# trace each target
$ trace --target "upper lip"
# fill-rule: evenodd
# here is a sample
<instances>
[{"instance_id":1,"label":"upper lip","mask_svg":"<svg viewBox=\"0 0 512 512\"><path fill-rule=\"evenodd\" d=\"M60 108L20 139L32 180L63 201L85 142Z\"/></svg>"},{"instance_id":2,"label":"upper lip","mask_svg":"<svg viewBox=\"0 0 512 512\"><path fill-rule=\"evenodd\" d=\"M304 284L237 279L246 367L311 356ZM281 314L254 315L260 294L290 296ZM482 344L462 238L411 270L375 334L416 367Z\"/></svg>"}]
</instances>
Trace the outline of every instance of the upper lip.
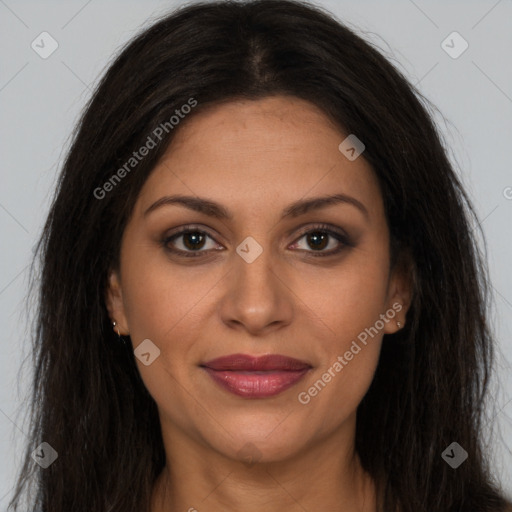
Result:
<instances>
[{"instance_id":1,"label":"upper lip","mask_svg":"<svg viewBox=\"0 0 512 512\"><path fill-rule=\"evenodd\" d=\"M260 371L292 371L296 371L311 368L311 365L300 360L282 355L277 355L271 354L260 356L254 356L243 354L231 354L233 355L223 356L201 364L201 366L216 370Z\"/></svg>"}]
</instances>

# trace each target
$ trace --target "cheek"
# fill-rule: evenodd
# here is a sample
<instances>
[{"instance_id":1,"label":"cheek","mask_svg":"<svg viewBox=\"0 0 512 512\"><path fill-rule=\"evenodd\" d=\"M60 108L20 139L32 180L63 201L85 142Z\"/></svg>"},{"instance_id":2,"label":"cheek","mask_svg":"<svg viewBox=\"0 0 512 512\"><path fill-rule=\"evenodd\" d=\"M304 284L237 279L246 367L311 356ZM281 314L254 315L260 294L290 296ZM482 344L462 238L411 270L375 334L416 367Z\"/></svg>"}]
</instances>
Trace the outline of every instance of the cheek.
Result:
<instances>
[{"instance_id":1,"label":"cheek","mask_svg":"<svg viewBox=\"0 0 512 512\"><path fill-rule=\"evenodd\" d=\"M190 407L190 392L193 388L190 382L190 370L188 362L194 359L195 342L204 334L204 325L199 320L212 312L212 299L207 293L220 279L214 275L195 276L192 280L188 271L175 268L164 258L153 255L131 253L134 257L124 265L125 278L123 284L125 308L134 350L145 339L151 340L160 352L151 364L147 366L137 358L135 360L145 387L158 405L161 413L179 424L181 416L186 417L185 411Z\"/></svg>"},{"instance_id":2,"label":"cheek","mask_svg":"<svg viewBox=\"0 0 512 512\"><path fill-rule=\"evenodd\" d=\"M380 318L382 301L369 297L364 307L360 307L359 300L351 300L349 296L346 301L339 301L336 306L324 311L324 316L330 327L320 341L322 357L321 363L308 380L297 392L297 401L310 409L309 413L324 418L324 427L328 430L336 427L354 413L370 386L378 364L383 333L376 325Z\"/></svg>"},{"instance_id":3,"label":"cheek","mask_svg":"<svg viewBox=\"0 0 512 512\"><path fill-rule=\"evenodd\" d=\"M334 266L329 270L321 269L314 271L295 273L294 281L296 293L314 315L321 319L326 329L330 343L337 349L341 349L362 331L374 324L386 307L388 299L387 290L389 273L388 260L385 256L385 249L380 245L374 244L372 249L368 243L368 249L354 248L339 265Z\"/></svg>"},{"instance_id":4,"label":"cheek","mask_svg":"<svg viewBox=\"0 0 512 512\"><path fill-rule=\"evenodd\" d=\"M354 412L371 384L378 362L381 346L384 324L381 315L391 322L391 317L386 317L387 298L388 264L384 244L375 246L380 250L355 250L344 264L319 280L320 273L315 278L302 281L306 286L302 291L309 290L307 305L322 320L322 324L326 327L320 340L322 359L319 367L304 386L299 389L297 397L300 403L317 410L318 414L323 415L329 424L335 425Z\"/></svg>"},{"instance_id":5,"label":"cheek","mask_svg":"<svg viewBox=\"0 0 512 512\"><path fill-rule=\"evenodd\" d=\"M138 251L133 251L123 264L123 295L128 323L133 346L135 350L143 340L148 339L160 350L158 357L148 367L136 358L138 368L147 389L158 404L173 403L176 408L182 410L185 406L187 401L181 386L187 382L190 389L190 367L198 361L198 341L205 337L208 330L205 326L205 319L211 318L216 309L216 286L221 285L224 272L220 268L213 266L179 268L171 263L164 252L139 246Z\"/></svg>"},{"instance_id":6,"label":"cheek","mask_svg":"<svg viewBox=\"0 0 512 512\"><path fill-rule=\"evenodd\" d=\"M361 347L361 351L349 361L345 358L345 352L335 355L329 363L319 371L315 378L308 382L307 386L298 390L297 400L306 410L309 417L323 417L322 428L330 432L355 414L372 381L377 366L380 343L377 339L370 348ZM337 358L343 358L344 364Z\"/></svg>"},{"instance_id":7,"label":"cheek","mask_svg":"<svg viewBox=\"0 0 512 512\"><path fill-rule=\"evenodd\" d=\"M163 345L174 338L173 333L191 323L191 319L208 303L209 292L222 277L220 270L212 266L180 268L169 260L163 249L140 246L126 257L122 268L123 300L133 342L147 338L153 339Z\"/></svg>"}]
</instances>

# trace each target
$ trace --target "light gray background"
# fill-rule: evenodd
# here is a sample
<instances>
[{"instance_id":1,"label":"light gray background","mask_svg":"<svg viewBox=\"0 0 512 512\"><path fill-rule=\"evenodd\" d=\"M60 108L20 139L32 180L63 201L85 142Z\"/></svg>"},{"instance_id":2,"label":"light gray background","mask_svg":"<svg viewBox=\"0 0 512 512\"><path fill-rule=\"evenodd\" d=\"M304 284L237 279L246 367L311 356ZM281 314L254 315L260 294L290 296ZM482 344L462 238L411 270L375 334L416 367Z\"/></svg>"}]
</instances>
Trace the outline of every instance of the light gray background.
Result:
<instances>
[{"instance_id":1,"label":"light gray background","mask_svg":"<svg viewBox=\"0 0 512 512\"><path fill-rule=\"evenodd\" d=\"M90 92L115 50L158 16L183 3L179 1L85 1L36 2L0 0L1 73L0 77L1 139L0 237L0 319L2 330L0 353L0 509L5 511L26 437L22 413L30 376L25 370L18 386L19 368L28 351L24 298L26 294L27 270L34 243L40 231L71 131ZM498 342L499 389L492 392L497 398L497 413L491 418L496 430L490 449L496 456L495 469L508 494L512 496L512 341L512 274L509 265L512 260L512 177L510 160L512 137L512 74L510 52L512 45L512 5L510 0L431 2L423 0L367 1L319 0L319 4L325 6L382 49L406 75L439 109L448 122L435 114L451 152L451 159L459 169L475 204L488 244L488 257L495 296L492 317ZM31 49L31 42L43 31L48 31L60 46L48 59L43 59ZM456 59L451 58L440 45L453 31L458 31L469 44L468 49Z\"/></svg>"}]
</instances>

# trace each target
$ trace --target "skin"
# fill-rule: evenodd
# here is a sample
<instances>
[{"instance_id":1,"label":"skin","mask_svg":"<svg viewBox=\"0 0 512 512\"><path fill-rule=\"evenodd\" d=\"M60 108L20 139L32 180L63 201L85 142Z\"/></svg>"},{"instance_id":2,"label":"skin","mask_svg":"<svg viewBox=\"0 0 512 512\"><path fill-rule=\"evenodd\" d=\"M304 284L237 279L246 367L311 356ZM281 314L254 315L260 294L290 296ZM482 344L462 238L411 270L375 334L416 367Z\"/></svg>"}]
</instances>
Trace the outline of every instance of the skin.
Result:
<instances>
[{"instance_id":1,"label":"skin","mask_svg":"<svg viewBox=\"0 0 512 512\"><path fill-rule=\"evenodd\" d=\"M184 120L172 144L143 186L123 236L119 269L111 271L106 305L122 334L130 334L134 348L148 338L160 349L160 355L148 366L136 359L143 381L158 406L167 462L154 487L151 512L204 511L279 511L330 510L368 512L377 510L374 483L362 468L354 446L357 407L367 391L376 369L383 335L397 332L397 320L403 324L410 301L410 285L401 269L390 271L389 234L380 190L374 172L363 155L350 162L337 147L347 136L314 105L293 97L277 96L255 101L237 101L211 108ZM313 368L295 385L273 398L251 399L238 397L221 388L198 366L208 360L233 353L286 355L308 362ZM299 402L298 393L306 391L350 348L352 341L397 302L403 307L306 405ZM220 203L232 213L232 219L218 219L174 203L143 213L161 197L173 194L196 196ZM364 204L367 214L347 202L310 210L298 216L281 219L282 210L295 201L339 193L351 196ZM304 231L318 231L318 222L346 231L352 244L333 256L317 257L341 246L335 238L329 237L319 251ZM189 236L180 236L166 246L187 251L199 246L202 256L189 258L171 254L161 241L189 223L208 233L202 245ZM264 249L261 255L248 264L235 250L248 235ZM253 462L243 459L249 451Z\"/></svg>"}]
</instances>

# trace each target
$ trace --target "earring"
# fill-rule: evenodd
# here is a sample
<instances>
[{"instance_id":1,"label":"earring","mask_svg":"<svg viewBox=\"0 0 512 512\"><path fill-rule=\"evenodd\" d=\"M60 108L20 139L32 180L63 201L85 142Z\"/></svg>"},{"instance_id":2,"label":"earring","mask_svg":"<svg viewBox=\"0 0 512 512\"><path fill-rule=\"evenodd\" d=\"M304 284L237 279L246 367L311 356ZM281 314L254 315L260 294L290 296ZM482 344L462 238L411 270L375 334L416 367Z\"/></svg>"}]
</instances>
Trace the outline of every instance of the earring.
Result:
<instances>
[{"instance_id":1,"label":"earring","mask_svg":"<svg viewBox=\"0 0 512 512\"><path fill-rule=\"evenodd\" d=\"M399 329L403 326L402 325L400 321L397 321L397 326Z\"/></svg>"},{"instance_id":2,"label":"earring","mask_svg":"<svg viewBox=\"0 0 512 512\"><path fill-rule=\"evenodd\" d=\"M113 327L116 331L118 336L118 342L125 346L127 345L127 343L125 339L120 333L120 331L118 327L117 326L117 322L113 320L112 325L113 323Z\"/></svg>"}]
</instances>

